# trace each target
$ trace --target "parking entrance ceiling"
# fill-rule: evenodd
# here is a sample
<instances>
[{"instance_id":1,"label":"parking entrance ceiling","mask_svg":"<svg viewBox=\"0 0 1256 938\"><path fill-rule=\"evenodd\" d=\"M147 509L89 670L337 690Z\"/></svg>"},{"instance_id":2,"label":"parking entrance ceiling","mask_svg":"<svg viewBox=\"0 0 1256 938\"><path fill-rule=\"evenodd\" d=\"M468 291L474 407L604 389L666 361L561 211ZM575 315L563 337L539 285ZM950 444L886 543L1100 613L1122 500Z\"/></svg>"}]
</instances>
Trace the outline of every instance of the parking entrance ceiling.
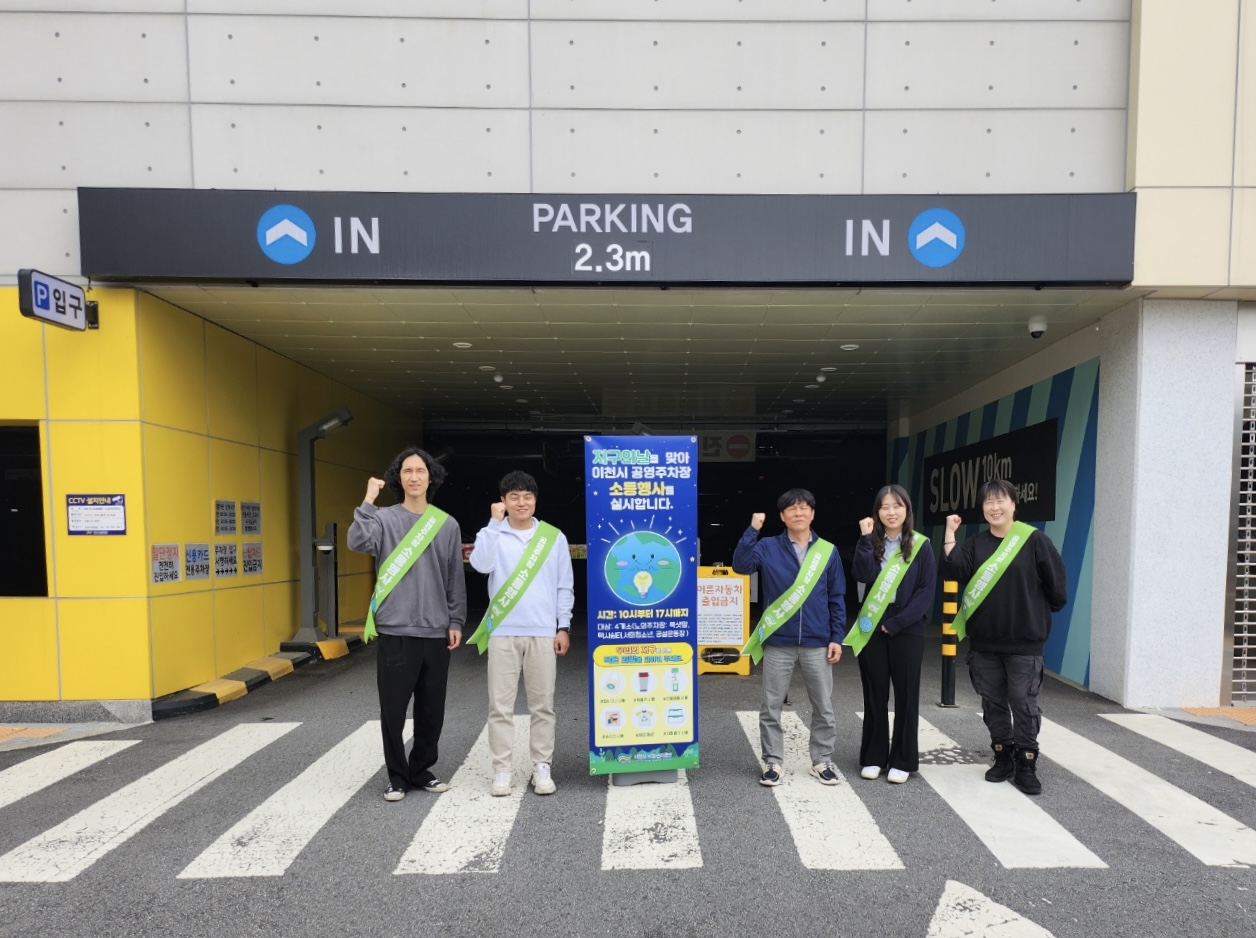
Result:
<instances>
[{"instance_id":1,"label":"parking entrance ceiling","mask_svg":"<svg viewBox=\"0 0 1256 938\"><path fill-rule=\"evenodd\" d=\"M1139 295L1129 290L755 290L526 288L460 289L389 287L263 287L183 284L142 286L144 290L273 350L366 395L421 418L427 427L596 429L642 421L653 427L834 428L878 425L906 401L910 411L944 399L1085 328ZM1048 330L1039 340L1029 336L1029 319L1044 316Z\"/></svg>"}]
</instances>

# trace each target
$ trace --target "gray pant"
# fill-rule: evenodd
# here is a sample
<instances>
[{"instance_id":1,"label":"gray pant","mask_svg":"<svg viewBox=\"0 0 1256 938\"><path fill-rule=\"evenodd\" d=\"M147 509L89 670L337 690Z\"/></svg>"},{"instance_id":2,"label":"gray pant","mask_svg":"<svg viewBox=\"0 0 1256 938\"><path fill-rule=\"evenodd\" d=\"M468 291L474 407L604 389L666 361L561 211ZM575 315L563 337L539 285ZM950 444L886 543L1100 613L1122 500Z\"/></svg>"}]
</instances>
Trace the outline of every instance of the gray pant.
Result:
<instances>
[{"instance_id":1,"label":"gray pant","mask_svg":"<svg viewBox=\"0 0 1256 938\"><path fill-rule=\"evenodd\" d=\"M1041 716L1038 699L1043 673L1043 657L1039 656L978 652L970 652L967 661L972 686L983 702L983 716L993 743L1014 744L1017 749L1037 751Z\"/></svg>"},{"instance_id":2,"label":"gray pant","mask_svg":"<svg viewBox=\"0 0 1256 938\"><path fill-rule=\"evenodd\" d=\"M833 688L832 666L827 661L827 648L786 646L768 644L763 647L762 675L763 700L760 712L760 730L763 762L781 764L783 760L783 735L780 718L783 701L788 691L795 665L800 666L812 710L809 750L812 765L831 761L837 733L835 711L832 698Z\"/></svg>"}]
</instances>

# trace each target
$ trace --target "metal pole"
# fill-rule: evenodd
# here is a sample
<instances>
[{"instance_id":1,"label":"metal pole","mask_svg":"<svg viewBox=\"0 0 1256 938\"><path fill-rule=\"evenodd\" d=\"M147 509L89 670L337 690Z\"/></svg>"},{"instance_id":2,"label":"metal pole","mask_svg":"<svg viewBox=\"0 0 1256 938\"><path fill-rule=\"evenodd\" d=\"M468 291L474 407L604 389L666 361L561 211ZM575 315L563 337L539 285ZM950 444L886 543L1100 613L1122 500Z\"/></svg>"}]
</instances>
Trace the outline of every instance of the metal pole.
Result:
<instances>
[{"instance_id":1,"label":"metal pole","mask_svg":"<svg viewBox=\"0 0 1256 938\"><path fill-rule=\"evenodd\" d=\"M940 707L952 708L957 707L955 700L955 657L958 645L958 637L953 625L953 620L958 611L958 599L959 583L954 580L944 580L943 585L944 597L942 607L943 614L942 631L942 678Z\"/></svg>"},{"instance_id":2,"label":"metal pole","mask_svg":"<svg viewBox=\"0 0 1256 938\"><path fill-rule=\"evenodd\" d=\"M297 437L298 496L297 500L299 560L299 607L298 630L290 641L301 643L316 643L324 638L317 625L317 575L314 538L315 511L314 490L314 441L321 437L318 424L299 430Z\"/></svg>"}]
</instances>

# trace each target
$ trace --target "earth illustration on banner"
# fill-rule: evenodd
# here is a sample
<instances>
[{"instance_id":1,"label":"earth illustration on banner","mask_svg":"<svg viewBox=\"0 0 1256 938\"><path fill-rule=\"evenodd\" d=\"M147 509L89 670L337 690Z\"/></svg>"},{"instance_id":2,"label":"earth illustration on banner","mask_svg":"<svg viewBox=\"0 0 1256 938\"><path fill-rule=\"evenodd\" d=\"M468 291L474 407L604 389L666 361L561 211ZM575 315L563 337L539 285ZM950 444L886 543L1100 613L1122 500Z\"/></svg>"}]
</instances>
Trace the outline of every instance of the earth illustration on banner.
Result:
<instances>
[{"instance_id":1,"label":"earth illustration on banner","mask_svg":"<svg viewBox=\"0 0 1256 938\"><path fill-rule=\"evenodd\" d=\"M655 604L665 599L675 590L681 575L681 559L676 547L667 539L658 533L643 530L626 534L612 545L605 563L606 581L615 594L629 604L642 606Z\"/></svg>"}]
</instances>

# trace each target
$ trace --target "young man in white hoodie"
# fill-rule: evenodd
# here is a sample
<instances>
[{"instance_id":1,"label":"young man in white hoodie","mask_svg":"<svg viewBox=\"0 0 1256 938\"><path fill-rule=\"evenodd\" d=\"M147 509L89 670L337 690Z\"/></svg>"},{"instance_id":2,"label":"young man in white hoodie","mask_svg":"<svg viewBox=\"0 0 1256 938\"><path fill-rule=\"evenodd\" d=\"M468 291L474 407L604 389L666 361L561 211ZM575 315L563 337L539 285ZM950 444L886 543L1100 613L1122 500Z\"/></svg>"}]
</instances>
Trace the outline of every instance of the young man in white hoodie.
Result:
<instances>
[{"instance_id":1,"label":"young man in white hoodie","mask_svg":"<svg viewBox=\"0 0 1256 938\"><path fill-rule=\"evenodd\" d=\"M556 789L551 774L555 725L554 696L557 656L565 655L570 645L574 577L568 543L562 532L536 520L537 481L525 471L509 472L499 483L500 501L491 505L491 521L479 531L469 561L474 570L487 574L490 609L472 641L484 647L483 630L487 629L489 710L489 745L493 771L492 794L503 798L511 793L514 704L522 671L530 719L531 785L538 796L552 794Z\"/></svg>"}]
</instances>

